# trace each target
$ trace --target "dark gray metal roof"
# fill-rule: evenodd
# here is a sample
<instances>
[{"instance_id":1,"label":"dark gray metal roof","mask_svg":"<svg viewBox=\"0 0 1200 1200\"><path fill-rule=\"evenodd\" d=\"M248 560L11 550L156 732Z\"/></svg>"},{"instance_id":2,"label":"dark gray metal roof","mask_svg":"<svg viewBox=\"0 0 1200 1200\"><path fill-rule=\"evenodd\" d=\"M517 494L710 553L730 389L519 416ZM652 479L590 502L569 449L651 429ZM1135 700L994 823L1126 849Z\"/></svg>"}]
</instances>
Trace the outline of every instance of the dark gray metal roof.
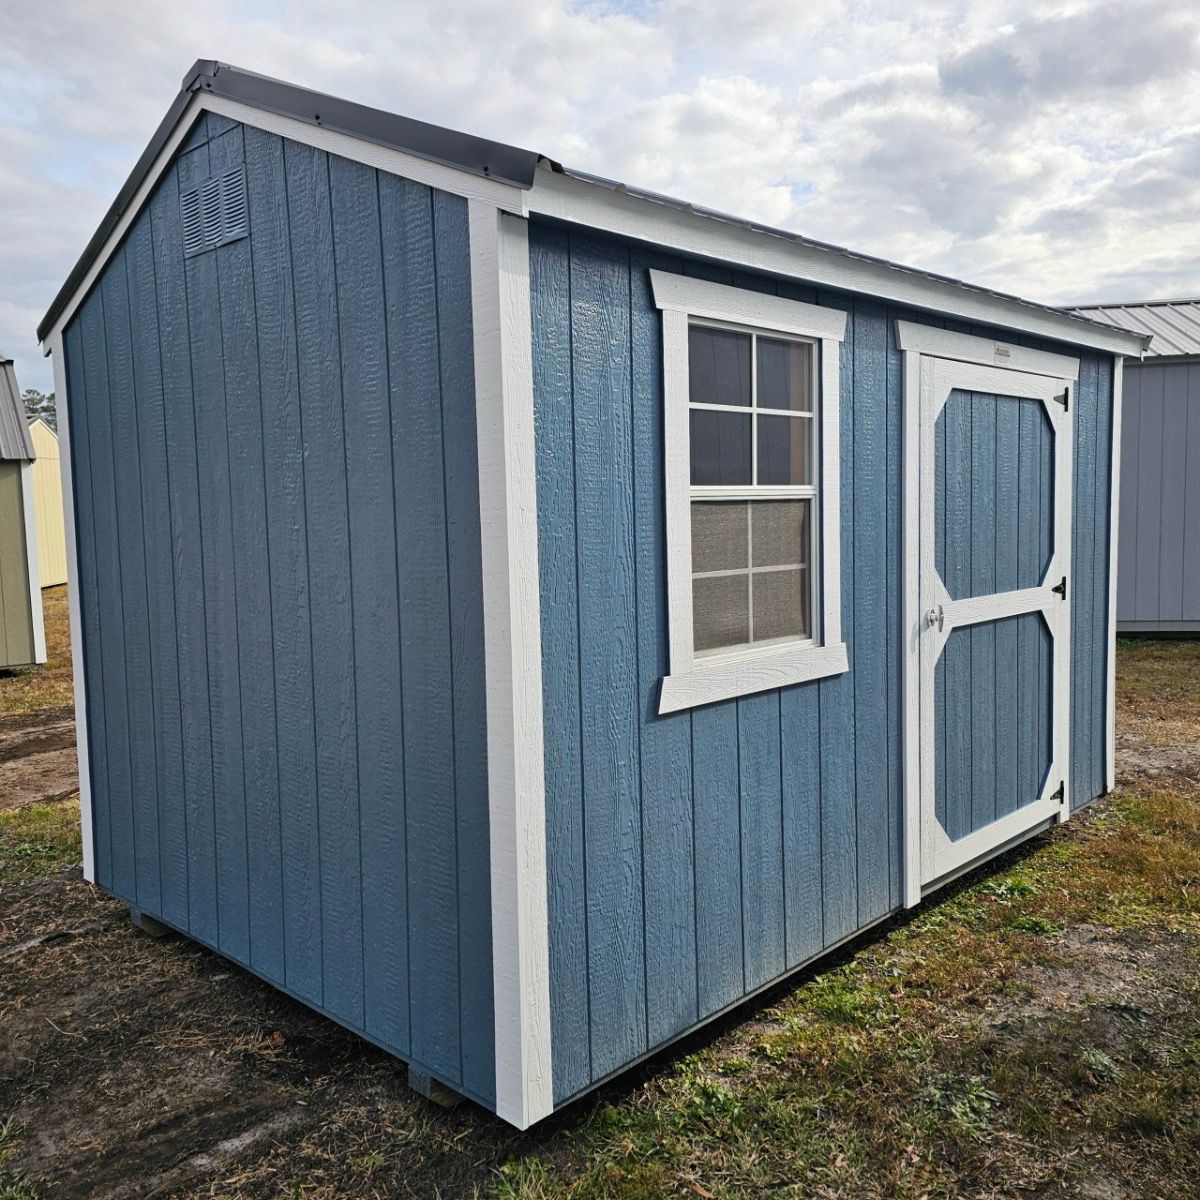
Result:
<instances>
[{"instance_id":1,"label":"dark gray metal roof","mask_svg":"<svg viewBox=\"0 0 1200 1200\"><path fill-rule=\"evenodd\" d=\"M866 263L870 263L977 294L983 294L1092 327L1112 328L1113 323L1061 308L1056 308L945 276L835 246L578 171L570 171L546 156L374 109L211 60L198 60L184 77L181 90L38 327L38 339L43 342L79 286L130 203L195 92L205 91L271 112L396 149L526 189L532 187L539 162L546 162L555 172L600 187L621 191L633 196Z\"/></svg>"},{"instance_id":2,"label":"dark gray metal roof","mask_svg":"<svg viewBox=\"0 0 1200 1200\"><path fill-rule=\"evenodd\" d=\"M17 382L12 359L0 352L0 460L33 461L36 456L29 431L23 402Z\"/></svg>"},{"instance_id":3,"label":"dark gray metal roof","mask_svg":"<svg viewBox=\"0 0 1200 1200\"><path fill-rule=\"evenodd\" d=\"M1152 301L1081 306L1072 310L1090 319L1134 332L1154 335L1145 353L1145 357L1186 356L1200 356L1200 299L1173 299Z\"/></svg>"}]
</instances>

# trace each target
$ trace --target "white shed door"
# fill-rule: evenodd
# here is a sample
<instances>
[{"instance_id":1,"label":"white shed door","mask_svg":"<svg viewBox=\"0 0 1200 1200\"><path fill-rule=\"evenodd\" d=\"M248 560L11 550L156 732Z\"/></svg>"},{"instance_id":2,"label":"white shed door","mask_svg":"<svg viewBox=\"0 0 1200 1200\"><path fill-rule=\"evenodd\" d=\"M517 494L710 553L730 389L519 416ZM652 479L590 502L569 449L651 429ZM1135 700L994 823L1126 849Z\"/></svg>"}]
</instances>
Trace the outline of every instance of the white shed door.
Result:
<instances>
[{"instance_id":1,"label":"white shed door","mask_svg":"<svg viewBox=\"0 0 1200 1200\"><path fill-rule=\"evenodd\" d=\"M1072 468L1069 399L1074 384L1042 375L922 355L919 360L919 425L916 461L908 464L910 494L919 496L918 613L911 652L918 676L909 698L919 706L919 804L910 812L909 837L920 838L907 857L925 889L1050 820L1068 816L1069 612Z\"/></svg>"}]
</instances>

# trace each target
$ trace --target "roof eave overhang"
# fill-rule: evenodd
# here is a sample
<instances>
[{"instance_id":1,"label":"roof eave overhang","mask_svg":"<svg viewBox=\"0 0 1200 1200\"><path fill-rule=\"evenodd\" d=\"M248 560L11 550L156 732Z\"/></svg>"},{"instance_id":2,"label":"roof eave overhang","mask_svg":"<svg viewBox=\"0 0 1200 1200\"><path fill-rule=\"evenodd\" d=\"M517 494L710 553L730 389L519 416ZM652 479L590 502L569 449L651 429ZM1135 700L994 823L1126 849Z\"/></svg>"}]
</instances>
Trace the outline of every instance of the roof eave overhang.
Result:
<instances>
[{"instance_id":1,"label":"roof eave overhang","mask_svg":"<svg viewBox=\"0 0 1200 1200\"><path fill-rule=\"evenodd\" d=\"M817 286L870 295L882 300L1114 354L1142 357L1151 337L970 284L862 254L562 168L558 163L529 151L456 132L333 97L203 58L185 74L181 89L39 325L38 339L49 353L49 336L65 321L77 297L89 287L94 267L119 239L121 227L148 195L146 186L198 94L219 97L242 110L274 114L299 132L303 126L404 153L490 182L482 186L518 189L522 197L518 211L550 216L691 253L791 277Z\"/></svg>"},{"instance_id":2,"label":"roof eave overhang","mask_svg":"<svg viewBox=\"0 0 1200 1200\"><path fill-rule=\"evenodd\" d=\"M808 239L801 236L563 168L546 159L525 199L528 212L627 236L682 252L786 276L816 286L864 294L894 303L1113 354L1140 357L1151 338L1007 294Z\"/></svg>"}]
</instances>

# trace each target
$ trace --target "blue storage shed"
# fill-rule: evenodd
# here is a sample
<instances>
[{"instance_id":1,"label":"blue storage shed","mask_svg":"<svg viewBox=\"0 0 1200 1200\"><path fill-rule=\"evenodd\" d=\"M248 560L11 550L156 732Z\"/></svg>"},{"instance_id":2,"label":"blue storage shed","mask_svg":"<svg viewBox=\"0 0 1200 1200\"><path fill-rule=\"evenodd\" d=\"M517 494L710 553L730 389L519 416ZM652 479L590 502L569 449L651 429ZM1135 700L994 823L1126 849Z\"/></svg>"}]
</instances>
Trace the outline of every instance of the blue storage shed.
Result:
<instances>
[{"instance_id":1,"label":"blue storage shed","mask_svg":"<svg viewBox=\"0 0 1200 1200\"><path fill-rule=\"evenodd\" d=\"M1122 362L1145 338L1073 315L569 171L550 159L200 61L38 330L53 363L73 498L67 516L86 876L138 910L216 950L407 1061L414 1082L440 1081L522 1128L1009 845L1069 815L1111 787L1113 742L1113 444Z\"/></svg>"}]
</instances>

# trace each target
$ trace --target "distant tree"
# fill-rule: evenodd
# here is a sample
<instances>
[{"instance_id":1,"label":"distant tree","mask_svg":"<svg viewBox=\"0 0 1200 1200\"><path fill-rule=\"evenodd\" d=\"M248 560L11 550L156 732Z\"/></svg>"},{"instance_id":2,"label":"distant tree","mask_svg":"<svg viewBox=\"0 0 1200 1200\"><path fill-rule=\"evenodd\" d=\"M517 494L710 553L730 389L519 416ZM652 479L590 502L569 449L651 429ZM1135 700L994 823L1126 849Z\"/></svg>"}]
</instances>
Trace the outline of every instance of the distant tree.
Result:
<instances>
[{"instance_id":1,"label":"distant tree","mask_svg":"<svg viewBox=\"0 0 1200 1200\"><path fill-rule=\"evenodd\" d=\"M23 391L23 398L27 417L30 421L40 416L53 429L57 432L57 422L54 392L47 394L32 388L28 388Z\"/></svg>"}]
</instances>

